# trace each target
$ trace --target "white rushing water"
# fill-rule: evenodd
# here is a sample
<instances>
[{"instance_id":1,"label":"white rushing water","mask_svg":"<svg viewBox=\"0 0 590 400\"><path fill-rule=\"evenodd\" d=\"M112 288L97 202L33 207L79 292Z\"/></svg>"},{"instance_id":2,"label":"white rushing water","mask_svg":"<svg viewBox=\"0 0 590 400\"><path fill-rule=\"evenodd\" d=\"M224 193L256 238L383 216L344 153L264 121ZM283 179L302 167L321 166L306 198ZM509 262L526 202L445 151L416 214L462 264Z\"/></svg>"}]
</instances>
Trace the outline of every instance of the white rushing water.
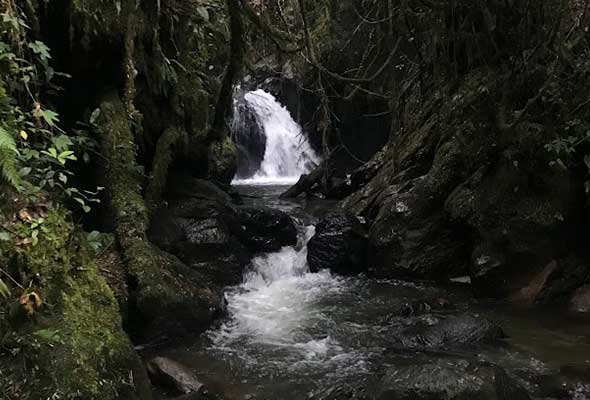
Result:
<instances>
[{"instance_id":1,"label":"white rushing water","mask_svg":"<svg viewBox=\"0 0 590 400\"><path fill-rule=\"evenodd\" d=\"M234 184L262 185L267 184L294 184L302 174L309 173L312 168L321 161L306 139L300 126L295 122L286 108L279 103L273 95L259 89L248 93L243 97L255 114L257 121L262 128L266 137L266 146L264 156L259 170L249 179L234 179Z\"/></svg>"},{"instance_id":2,"label":"white rushing water","mask_svg":"<svg viewBox=\"0 0 590 400\"><path fill-rule=\"evenodd\" d=\"M341 349L337 341L325 334L314 336L312 328L326 319L325 315L315 312L314 304L323 297L338 293L345 287L343 280L333 276L327 271L310 274L307 262L307 242L313 235L316 229L310 225L296 247L285 247L279 251L254 258L250 270L245 274L243 284L227 293L229 320L219 329L209 334L216 348L228 349L237 348L245 349L249 346L266 346L275 350L281 349L292 354L299 354L299 359L305 360L324 359L341 353Z\"/></svg>"}]
</instances>

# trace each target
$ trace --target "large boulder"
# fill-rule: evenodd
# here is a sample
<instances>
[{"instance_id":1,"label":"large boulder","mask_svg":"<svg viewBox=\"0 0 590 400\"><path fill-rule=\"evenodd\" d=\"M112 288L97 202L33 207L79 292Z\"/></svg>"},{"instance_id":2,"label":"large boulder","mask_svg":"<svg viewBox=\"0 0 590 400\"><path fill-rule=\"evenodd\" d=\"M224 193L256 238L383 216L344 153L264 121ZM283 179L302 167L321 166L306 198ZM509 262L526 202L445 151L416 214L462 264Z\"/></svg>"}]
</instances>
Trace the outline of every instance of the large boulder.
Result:
<instances>
[{"instance_id":1,"label":"large boulder","mask_svg":"<svg viewBox=\"0 0 590 400\"><path fill-rule=\"evenodd\" d=\"M456 185L462 181L471 161L466 155L469 151L461 140L454 136L437 146L430 169L425 174L417 175L425 167L409 165L407 170L386 183L378 176L369 186L376 185L381 187L374 196L373 204L378 205L369 234L369 253L368 263L369 273L377 277L415 279L442 280L450 277L465 274L468 256L468 242L462 229L446 217L443 206L444 200ZM431 141L421 137L425 133L421 130L415 133L415 141L410 141L401 153L399 162L405 165L412 154L417 157L432 146Z\"/></svg>"},{"instance_id":2,"label":"large boulder","mask_svg":"<svg viewBox=\"0 0 590 400\"><path fill-rule=\"evenodd\" d=\"M234 233L241 230L241 225L236 207L233 203L231 196L222 190L214 183L198 179L185 178L173 183L172 190L169 191L167 206L162 207L155 212L148 232L150 240L163 250L176 256L185 264L199 273L203 278L202 282L206 282L214 287L221 287L240 283L244 266L249 262L250 256L248 251L240 242Z\"/></svg>"},{"instance_id":3,"label":"large boulder","mask_svg":"<svg viewBox=\"0 0 590 400\"><path fill-rule=\"evenodd\" d=\"M333 214L322 220L316 227L315 235L310 240L308 244L308 254L307 258L311 272L316 272L323 269L329 269L335 273L344 274L352 274L364 272L366 269L366 256L367 244L365 228L363 222L357 218L346 214Z\"/></svg>"},{"instance_id":4,"label":"large boulder","mask_svg":"<svg viewBox=\"0 0 590 400\"><path fill-rule=\"evenodd\" d=\"M422 363L413 363L393 367L387 371L381 383L381 390L377 397L378 400L470 400L474 399L483 400L530 400L530 396L520 384L499 367L491 364L452 359L437 359Z\"/></svg>"},{"instance_id":5,"label":"large boulder","mask_svg":"<svg viewBox=\"0 0 590 400\"><path fill-rule=\"evenodd\" d=\"M297 230L293 221L287 214L279 210L269 208L260 206L245 206L238 209L238 218L241 225L235 233L239 240L251 251L255 253L262 252L270 252L279 250L282 246L291 246L297 244Z\"/></svg>"},{"instance_id":6,"label":"large boulder","mask_svg":"<svg viewBox=\"0 0 590 400\"><path fill-rule=\"evenodd\" d=\"M393 349L405 351L407 350L416 351L450 349L464 349L483 344L496 344L506 337L502 329L497 325L483 318L467 315L444 318L433 325L430 320L428 324L421 321L416 325L402 331L393 338Z\"/></svg>"}]
</instances>

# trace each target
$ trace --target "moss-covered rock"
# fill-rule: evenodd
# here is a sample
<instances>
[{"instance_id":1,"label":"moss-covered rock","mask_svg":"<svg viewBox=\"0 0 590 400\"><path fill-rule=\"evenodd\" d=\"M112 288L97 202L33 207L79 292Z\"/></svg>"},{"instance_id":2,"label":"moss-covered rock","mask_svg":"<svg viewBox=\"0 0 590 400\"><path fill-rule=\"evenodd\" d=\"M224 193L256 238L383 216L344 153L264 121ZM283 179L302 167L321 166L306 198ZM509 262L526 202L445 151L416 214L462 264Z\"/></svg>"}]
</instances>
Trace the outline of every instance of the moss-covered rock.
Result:
<instances>
[{"instance_id":1,"label":"moss-covered rock","mask_svg":"<svg viewBox=\"0 0 590 400\"><path fill-rule=\"evenodd\" d=\"M213 143L209 148L208 158L209 162L208 176L210 179L217 180L224 183L230 183L237 170L237 151L235 145L228 135L226 137Z\"/></svg>"},{"instance_id":2,"label":"moss-covered rock","mask_svg":"<svg viewBox=\"0 0 590 400\"><path fill-rule=\"evenodd\" d=\"M6 320L0 324L3 349L0 353L0 385L3 389L2 399L45 399L49 398L109 400L114 399L151 399L151 393L144 368L122 328L119 308L112 292L102 277L98 274L91 249L86 240L86 236L72 224L70 214L60 207L49 206L46 211L22 209L18 219L5 214L3 224L9 224L15 235L1 245L2 254L11 261L7 268L15 279L12 285L13 295L23 294L20 300L13 298ZM32 223L42 217L36 242L25 240L33 235ZM15 285L19 281L24 290Z\"/></svg>"},{"instance_id":3,"label":"moss-covered rock","mask_svg":"<svg viewBox=\"0 0 590 400\"><path fill-rule=\"evenodd\" d=\"M101 113L97 122L99 126L103 152L107 156L106 173L108 183L107 188L114 221L117 240L120 246L127 273L134 285L131 296L139 314L138 321L146 327L144 334L180 329L200 330L205 328L218 311L219 303L209 290L194 285L188 277L174 270L163 267L146 235L148 224L148 212L142 194L141 178L135 156L135 150L132 133L129 127L125 106L114 92L104 100L100 107Z\"/></svg>"}]
</instances>

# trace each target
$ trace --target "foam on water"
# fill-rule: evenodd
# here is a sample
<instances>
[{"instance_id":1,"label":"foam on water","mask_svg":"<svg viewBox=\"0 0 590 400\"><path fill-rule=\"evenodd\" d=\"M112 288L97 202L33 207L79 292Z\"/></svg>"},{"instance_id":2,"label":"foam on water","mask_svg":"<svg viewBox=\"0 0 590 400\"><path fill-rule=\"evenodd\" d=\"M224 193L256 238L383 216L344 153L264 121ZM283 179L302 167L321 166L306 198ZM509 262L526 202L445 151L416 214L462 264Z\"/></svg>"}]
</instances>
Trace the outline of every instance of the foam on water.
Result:
<instances>
[{"instance_id":1,"label":"foam on water","mask_svg":"<svg viewBox=\"0 0 590 400\"><path fill-rule=\"evenodd\" d=\"M230 319L210 335L215 347L229 349L238 345L262 345L281 349L300 355L300 360L309 360L334 356L342 350L337 341L329 336L321 337L313 337L309 332L311 327L326 318L314 310L314 303L323 297L341 291L344 286L343 280L334 276L327 271L316 273L310 273L307 263L307 242L313 235L315 230L314 226L308 226L297 247L285 247L278 252L266 254L253 259L250 270L245 274L243 283L226 294Z\"/></svg>"}]
</instances>

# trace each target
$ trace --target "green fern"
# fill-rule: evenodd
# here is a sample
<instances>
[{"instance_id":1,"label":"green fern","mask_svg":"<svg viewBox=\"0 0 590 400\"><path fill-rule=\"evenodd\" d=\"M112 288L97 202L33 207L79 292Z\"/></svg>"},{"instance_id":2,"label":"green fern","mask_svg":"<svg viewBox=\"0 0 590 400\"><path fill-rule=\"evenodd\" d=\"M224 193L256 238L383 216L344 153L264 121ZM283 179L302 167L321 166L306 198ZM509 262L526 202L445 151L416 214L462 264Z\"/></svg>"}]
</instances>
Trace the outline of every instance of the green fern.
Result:
<instances>
[{"instance_id":1,"label":"green fern","mask_svg":"<svg viewBox=\"0 0 590 400\"><path fill-rule=\"evenodd\" d=\"M13 136L4 127L0 126L0 174L5 181L17 189L20 186L21 180L16 164L18 152L17 146Z\"/></svg>"}]
</instances>

